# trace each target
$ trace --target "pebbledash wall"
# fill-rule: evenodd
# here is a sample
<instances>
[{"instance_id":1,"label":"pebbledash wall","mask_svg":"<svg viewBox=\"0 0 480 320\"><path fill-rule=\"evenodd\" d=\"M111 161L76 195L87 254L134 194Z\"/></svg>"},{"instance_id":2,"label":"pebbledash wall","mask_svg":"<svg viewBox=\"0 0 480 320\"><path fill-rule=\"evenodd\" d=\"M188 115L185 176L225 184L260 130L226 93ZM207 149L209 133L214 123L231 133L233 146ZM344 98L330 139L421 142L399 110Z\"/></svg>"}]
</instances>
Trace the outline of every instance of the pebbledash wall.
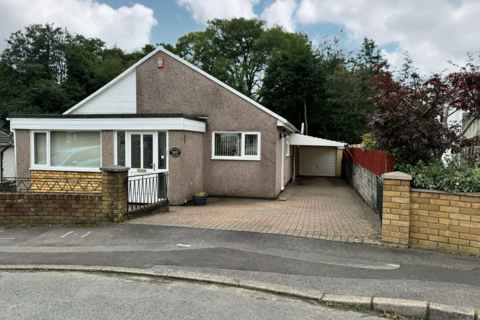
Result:
<instances>
[{"instance_id":1,"label":"pebbledash wall","mask_svg":"<svg viewBox=\"0 0 480 320\"><path fill-rule=\"evenodd\" d=\"M0 193L0 225L15 225L27 223L40 225L51 224L78 224L91 223L102 224L123 221L127 210L127 190L128 168L116 166L101 168L101 179L102 187L100 192L94 193L65 193L27 192Z\"/></svg>"},{"instance_id":2,"label":"pebbledash wall","mask_svg":"<svg viewBox=\"0 0 480 320\"><path fill-rule=\"evenodd\" d=\"M460 193L456 194L433 190L411 188L410 184L412 177L406 173L395 172L382 175L384 180L383 207L382 242L386 244L391 244L405 247L409 246L416 247L438 248L466 252L474 254L480 254L480 193Z\"/></svg>"},{"instance_id":3,"label":"pebbledash wall","mask_svg":"<svg viewBox=\"0 0 480 320\"><path fill-rule=\"evenodd\" d=\"M360 165L355 165L346 159L344 157L342 160L342 172L343 176L366 203L374 210L378 211L377 204L377 179L381 179L376 175L369 171Z\"/></svg>"}]
</instances>

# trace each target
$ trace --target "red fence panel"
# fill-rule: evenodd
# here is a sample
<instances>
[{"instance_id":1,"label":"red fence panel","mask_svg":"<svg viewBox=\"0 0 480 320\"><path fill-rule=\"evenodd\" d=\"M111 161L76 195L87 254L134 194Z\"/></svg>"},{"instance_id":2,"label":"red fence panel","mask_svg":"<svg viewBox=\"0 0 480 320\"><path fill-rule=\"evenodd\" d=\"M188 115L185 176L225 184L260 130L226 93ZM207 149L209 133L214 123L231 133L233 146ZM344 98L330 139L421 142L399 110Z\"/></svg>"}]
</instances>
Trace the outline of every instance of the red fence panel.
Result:
<instances>
[{"instance_id":1,"label":"red fence panel","mask_svg":"<svg viewBox=\"0 0 480 320\"><path fill-rule=\"evenodd\" d=\"M363 150L360 148L346 148L343 153L345 158L349 161L355 165L360 165L371 172L379 176L387 172L393 172L394 164L394 158L392 155L388 156L387 152L381 151L367 150Z\"/></svg>"}]
</instances>

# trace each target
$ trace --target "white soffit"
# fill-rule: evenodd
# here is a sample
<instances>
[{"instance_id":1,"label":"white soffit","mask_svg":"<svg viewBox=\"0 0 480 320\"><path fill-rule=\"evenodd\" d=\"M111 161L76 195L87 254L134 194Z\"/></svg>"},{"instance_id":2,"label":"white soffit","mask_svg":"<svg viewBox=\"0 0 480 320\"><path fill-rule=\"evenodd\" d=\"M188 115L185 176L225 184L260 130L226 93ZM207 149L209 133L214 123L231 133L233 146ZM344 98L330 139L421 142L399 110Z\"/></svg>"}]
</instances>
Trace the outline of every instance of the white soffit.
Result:
<instances>
[{"instance_id":1,"label":"white soffit","mask_svg":"<svg viewBox=\"0 0 480 320\"><path fill-rule=\"evenodd\" d=\"M335 147L344 147L345 143L338 142L309 136L300 134L293 133L295 134L288 135L290 136L290 145L307 146L314 146Z\"/></svg>"},{"instance_id":2,"label":"white soffit","mask_svg":"<svg viewBox=\"0 0 480 320\"><path fill-rule=\"evenodd\" d=\"M140 131L151 130L159 131L166 130L180 130L200 132L206 132L206 126L205 122L182 118L114 118L116 117L108 118L16 118L12 117L10 121L12 131L18 129L41 130L77 130L81 131L120 130L142 130Z\"/></svg>"}]
</instances>

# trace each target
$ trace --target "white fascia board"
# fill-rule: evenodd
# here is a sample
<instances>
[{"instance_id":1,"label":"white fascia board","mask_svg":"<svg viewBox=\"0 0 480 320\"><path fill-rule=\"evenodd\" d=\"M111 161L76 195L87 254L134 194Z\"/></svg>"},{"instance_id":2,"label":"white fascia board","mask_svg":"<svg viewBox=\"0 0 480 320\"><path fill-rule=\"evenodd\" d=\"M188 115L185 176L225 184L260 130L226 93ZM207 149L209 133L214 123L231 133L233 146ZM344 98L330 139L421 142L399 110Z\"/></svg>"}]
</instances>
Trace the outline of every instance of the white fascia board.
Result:
<instances>
[{"instance_id":1,"label":"white fascia board","mask_svg":"<svg viewBox=\"0 0 480 320\"><path fill-rule=\"evenodd\" d=\"M295 142L297 143L290 142L291 145L304 146L309 146L328 147L333 147L340 148L344 146L335 142L331 142L327 143L323 142L322 143L314 142L310 142L306 141L308 142Z\"/></svg>"},{"instance_id":2,"label":"white fascia board","mask_svg":"<svg viewBox=\"0 0 480 320\"><path fill-rule=\"evenodd\" d=\"M116 130L139 130L143 131L150 130L160 131L165 130L180 130L200 132L206 133L206 125L204 122L181 118L11 118L11 129L44 130L77 130L81 131Z\"/></svg>"},{"instance_id":3,"label":"white fascia board","mask_svg":"<svg viewBox=\"0 0 480 320\"><path fill-rule=\"evenodd\" d=\"M315 146L336 147L344 147L345 144L343 143L338 142L315 137L307 136L299 134L293 134L291 136L290 143L291 145L306 146Z\"/></svg>"},{"instance_id":4,"label":"white fascia board","mask_svg":"<svg viewBox=\"0 0 480 320\"><path fill-rule=\"evenodd\" d=\"M62 114L66 115L69 114L76 109L102 92L116 83L134 70L136 69L136 67L148 59L159 51L163 49L163 47L157 47L156 49L133 65L115 78L111 81L95 92Z\"/></svg>"},{"instance_id":5,"label":"white fascia board","mask_svg":"<svg viewBox=\"0 0 480 320\"><path fill-rule=\"evenodd\" d=\"M293 133L295 133L295 131L293 129L292 130L290 126L286 125L286 123L281 121L282 120L277 120L277 127L286 127L284 128Z\"/></svg>"}]
</instances>

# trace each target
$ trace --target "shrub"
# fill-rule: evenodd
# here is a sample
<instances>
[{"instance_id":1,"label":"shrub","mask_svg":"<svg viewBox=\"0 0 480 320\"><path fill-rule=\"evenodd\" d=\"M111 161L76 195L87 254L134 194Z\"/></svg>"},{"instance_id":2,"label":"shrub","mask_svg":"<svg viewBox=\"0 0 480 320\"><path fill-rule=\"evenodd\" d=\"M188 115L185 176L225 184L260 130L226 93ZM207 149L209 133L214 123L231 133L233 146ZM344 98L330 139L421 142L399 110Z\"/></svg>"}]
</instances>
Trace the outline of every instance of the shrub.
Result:
<instances>
[{"instance_id":1,"label":"shrub","mask_svg":"<svg viewBox=\"0 0 480 320\"><path fill-rule=\"evenodd\" d=\"M480 168L469 166L465 161L458 157L455 157L445 162L438 160L429 164L420 161L414 166L407 164L398 166L399 170L411 174L413 179L412 184L413 187L424 188L435 190L443 190L449 192L480 192Z\"/></svg>"}]
</instances>

